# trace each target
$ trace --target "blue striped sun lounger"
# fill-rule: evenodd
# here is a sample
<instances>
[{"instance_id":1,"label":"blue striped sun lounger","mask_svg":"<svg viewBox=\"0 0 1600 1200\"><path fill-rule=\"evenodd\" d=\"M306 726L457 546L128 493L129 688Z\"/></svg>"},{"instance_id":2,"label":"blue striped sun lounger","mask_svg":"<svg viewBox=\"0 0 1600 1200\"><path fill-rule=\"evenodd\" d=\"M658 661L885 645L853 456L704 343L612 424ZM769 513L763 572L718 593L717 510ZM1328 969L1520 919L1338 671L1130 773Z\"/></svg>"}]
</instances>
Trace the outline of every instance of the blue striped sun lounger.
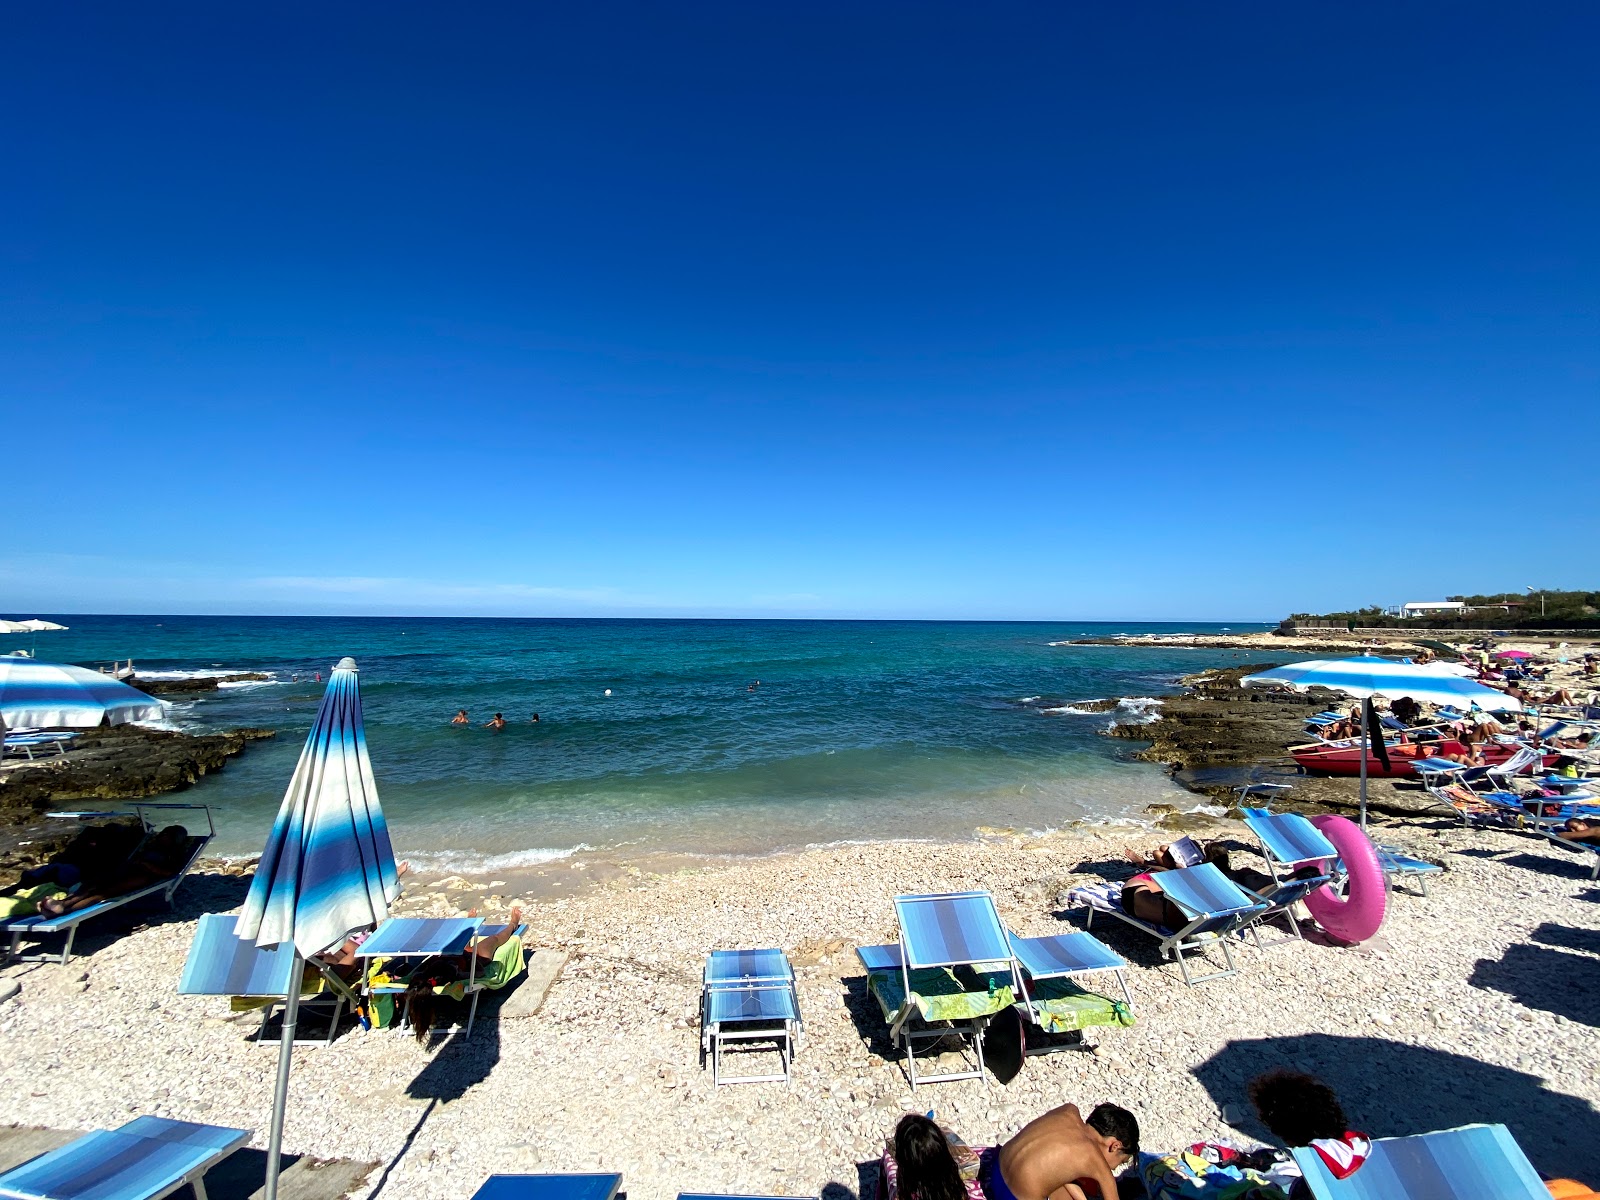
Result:
<instances>
[{"instance_id":1,"label":"blue striped sun lounger","mask_svg":"<svg viewBox=\"0 0 1600 1200\"><path fill-rule=\"evenodd\" d=\"M803 1028L793 970L784 951L773 949L711 951L703 972L702 1013L702 1065L708 1055L711 1061L714 1085L750 1082L788 1082L795 1050ZM726 1043L743 1044L776 1042L782 1068L780 1073L737 1076L724 1076L721 1064Z\"/></svg>"},{"instance_id":2,"label":"blue striped sun lounger","mask_svg":"<svg viewBox=\"0 0 1600 1200\"><path fill-rule=\"evenodd\" d=\"M1376 849L1381 870L1393 883L1408 880L1416 885L1423 897L1428 896L1428 879L1430 875L1442 873L1444 869L1441 864L1418 858L1396 847L1377 844Z\"/></svg>"},{"instance_id":3,"label":"blue striped sun lounger","mask_svg":"<svg viewBox=\"0 0 1600 1200\"><path fill-rule=\"evenodd\" d=\"M1018 967L989 891L971 892L899 896L893 901L899 927L899 944L858 948L857 953L868 972L869 987L889 1023L890 1041L904 1048L907 1074L913 1090L921 1083L984 1077L983 1031L991 1017L1013 1004ZM916 1042L939 1042L953 1032L967 1039L974 1058L969 1070L928 1075L917 1072Z\"/></svg>"},{"instance_id":4,"label":"blue striped sun lounger","mask_svg":"<svg viewBox=\"0 0 1600 1200\"><path fill-rule=\"evenodd\" d=\"M614 1200L621 1186L622 1174L500 1174L491 1176L474 1194L472 1200Z\"/></svg>"},{"instance_id":5,"label":"blue striped sun lounger","mask_svg":"<svg viewBox=\"0 0 1600 1200\"><path fill-rule=\"evenodd\" d=\"M265 949L235 934L237 917L228 913L202 915L185 961L177 990L180 995L222 996L261 1001L262 1021L256 1039L261 1042L275 1009L285 1002L295 968L295 951L289 942ZM320 1001L333 1002L326 1039L296 1039L295 1045L332 1044L346 1003L354 1009L358 997L349 986L313 959L305 961L321 974L310 987L302 986L301 1010Z\"/></svg>"},{"instance_id":6,"label":"blue striped sun lounger","mask_svg":"<svg viewBox=\"0 0 1600 1200\"><path fill-rule=\"evenodd\" d=\"M451 956L463 954L478 936L487 936L505 927L484 925L481 918L395 918L384 919L355 952L355 956L366 960L363 985L368 994L398 994L406 991L407 984L393 971L388 973L396 982L373 985L371 965L375 959L422 959L434 956ZM465 1034L470 1037L483 984L478 977L479 954L469 955L468 975L463 994L472 998Z\"/></svg>"},{"instance_id":7,"label":"blue striped sun lounger","mask_svg":"<svg viewBox=\"0 0 1600 1200\"><path fill-rule=\"evenodd\" d=\"M1132 1002L1126 976L1129 964L1091 933L1082 931L1069 934L1024 938L1008 932L1009 943L1021 971L1017 980L1020 997L1015 1005L1024 1016L1046 1033L1071 1034L1071 1041L1047 1040L1041 1045L1025 1047L1028 1055L1082 1048L1081 1030L1089 1024L1133 1024ZM1080 990L1078 982L1103 973L1111 975L1123 995L1120 1005L1110 997Z\"/></svg>"},{"instance_id":8,"label":"blue striped sun lounger","mask_svg":"<svg viewBox=\"0 0 1600 1200\"><path fill-rule=\"evenodd\" d=\"M125 811L92 810L48 813L51 818L88 822L135 817L141 822L146 839L158 831L149 814L156 813L163 819L169 814L205 814L206 830L203 834L191 833L185 859L180 869L171 877L60 916L41 914L12 918L0 922L0 933L10 933L9 944L0 959L0 967L8 961L44 961L54 958L63 966L70 961L76 934L82 924L136 901L159 894L169 905L177 889L215 834L210 806L166 803L136 803ZM59 954L24 954L20 946L24 938L35 941L56 934L66 935Z\"/></svg>"},{"instance_id":9,"label":"blue striped sun lounger","mask_svg":"<svg viewBox=\"0 0 1600 1200\"><path fill-rule=\"evenodd\" d=\"M1159 873L1162 890L1190 920L1179 929L1171 929L1140 919L1122 908L1120 884L1108 883L1076 888L1069 893L1069 902L1087 908L1086 926L1091 926L1096 912L1104 912L1157 938L1164 956L1175 959L1186 984L1192 985L1237 974L1238 969L1230 945L1231 937L1267 910L1266 902L1229 880L1214 863ZM1185 954L1202 954L1210 948L1221 948L1226 968L1201 976L1191 975Z\"/></svg>"},{"instance_id":10,"label":"blue striped sun lounger","mask_svg":"<svg viewBox=\"0 0 1600 1200\"><path fill-rule=\"evenodd\" d=\"M206 1200L203 1174L249 1141L250 1131L143 1115L113 1131L96 1130L0 1175L0 1196L10 1200L158 1200L189 1184L198 1200Z\"/></svg>"},{"instance_id":11,"label":"blue striped sun lounger","mask_svg":"<svg viewBox=\"0 0 1600 1200\"><path fill-rule=\"evenodd\" d=\"M1472 1125L1459 1128L1405 1137L1376 1139L1366 1162L1343 1181L1334 1178L1313 1148L1298 1148L1292 1153L1315 1200L1549 1200L1550 1192L1504 1125Z\"/></svg>"}]
</instances>

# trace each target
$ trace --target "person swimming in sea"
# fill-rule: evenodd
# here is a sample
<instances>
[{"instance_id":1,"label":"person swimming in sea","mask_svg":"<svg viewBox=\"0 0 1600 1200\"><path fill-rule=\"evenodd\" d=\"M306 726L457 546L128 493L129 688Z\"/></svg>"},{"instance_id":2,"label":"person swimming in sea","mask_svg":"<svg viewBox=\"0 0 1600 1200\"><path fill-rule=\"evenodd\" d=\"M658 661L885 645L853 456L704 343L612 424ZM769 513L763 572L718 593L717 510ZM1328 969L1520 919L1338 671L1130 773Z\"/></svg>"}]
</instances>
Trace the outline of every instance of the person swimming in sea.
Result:
<instances>
[{"instance_id":1,"label":"person swimming in sea","mask_svg":"<svg viewBox=\"0 0 1600 1200\"><path fill-rule=\"evenodd\" d=\"M450 723L455 726L468 726L470 722L467 710L463 709L459 709L457 713Z\"/></svg>"},{"instance_id":2,"label":"person swimming in sea","mask_svg":"<svg viewBox=\"0 0 1600 1200\"><path fill-rule=\"evenodd\" d=\"M502 713L496 712L491 720L485 723L485 728L489 728L496 731L503 730L507 724Z\"/></svg>"},{"instance_id":3,"label":"person swimming in sea","mask_svg":"<svg viewBox=\"0 0 1600 1200\"><path fill-rule=\"evenodd\" d=\"M540 716L538 712L533 712L531 719L530 724L536 724L540 723Z\"/></svg>"}]
</instances>

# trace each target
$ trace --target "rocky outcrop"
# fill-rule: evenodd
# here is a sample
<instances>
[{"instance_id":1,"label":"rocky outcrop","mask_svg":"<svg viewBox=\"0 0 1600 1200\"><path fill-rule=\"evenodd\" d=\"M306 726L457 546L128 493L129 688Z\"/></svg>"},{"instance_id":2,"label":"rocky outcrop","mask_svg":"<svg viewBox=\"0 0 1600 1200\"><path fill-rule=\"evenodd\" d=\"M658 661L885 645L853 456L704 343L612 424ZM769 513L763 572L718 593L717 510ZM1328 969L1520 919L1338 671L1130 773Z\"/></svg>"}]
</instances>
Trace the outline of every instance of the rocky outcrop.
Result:
<instances>
[{"instance_id":1,"label":"rocky outcrop","mask_svg":"<svg viewBox=\"0 0 1600 1200\"><path fill-rule=\"evenodd\" d=\"M1203 672L1183 679L1184 694L1164 698L1157 719L1148 723L1119 723L1106 732L1109 736L1151 743L1137 757L1170 766L1176 783L1227 806L1236 803L1235 789L1259 768L1280 768L1287 774L1297 769L1286 749L1306 742L1305 721L1310 714L1332 706L1349 706L1349 697L1317 688L1305 694L1267 692L1239 687L1241 677L1267 668L1262 663ZM1312 810L1349 809L1359 806L1359 781L1351 778L1329 778L1294 775L1292 793L1274 800L1276 807ZM1368 805L1373 810L1413 816L1428 810L1433 799L1412 780L1371 779L1368 790Z\"/></svg>"},{"instance_id":2,"label":"rocky outcrop","mask_svg":"<svg viewBox=\"0 0 1600 1200\"><path fill-rule=\"evenodd\" d=\"M152 695L192 694L217 690L225 683L268 681L272 676L257 671L231 674L175 679L140 679L136 676L126 679L127 684Z\"/></svg>"}]
</instances>

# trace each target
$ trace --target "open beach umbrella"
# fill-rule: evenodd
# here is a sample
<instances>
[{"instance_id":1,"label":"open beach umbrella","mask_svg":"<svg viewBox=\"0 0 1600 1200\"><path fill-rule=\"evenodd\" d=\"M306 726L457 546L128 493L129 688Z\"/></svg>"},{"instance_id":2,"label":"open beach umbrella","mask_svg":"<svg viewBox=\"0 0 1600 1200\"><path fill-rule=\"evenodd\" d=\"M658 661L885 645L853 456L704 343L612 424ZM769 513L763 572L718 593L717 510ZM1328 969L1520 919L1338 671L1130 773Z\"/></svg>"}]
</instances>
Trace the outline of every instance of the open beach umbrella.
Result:
<instances>
[{"instance_id":1,"label":"open beach umbrella","mask_svg":"<svg viewBox=\"0 0 1600 1200\"><path fill-rule=\"evenodd\" d=\"M1360 819L1363 830L1366 826L1367 790L1367 752L1372 721L1370 697L1380 694L1393 699L1406 695L1417 701L1466 709L1473 706L1485 711L1521 711L1521 702L1503 693L1438 669L1439 665L1406 664L1375 656L1360 656L1336 660L1316 660L1283 666L1242 678L1243 687L1282 683L1300 692L1318 686L1341 691L1364 701L1360 749Z\"/></svg>"},{"instance_id":2,"label":"open beach umbrella","mask_svg":"<svg viewBox=\"0 0 1600 1200\"><path fill-rule=\"evenodd\" d=\"M1443 671L1436 666L1407 664L1375 656L1360 656L1335 660L1315 660L1282 666L1242 678L1244 687L1283 684L1300 692L1316 686L1345 692L1358 699L1379 693L1391 699L1408 696L1417 701L1466 709L1474 705L1484 711L1521 711L1520 702L1502 692Z\"/></svg>"},{"instance_id":3,"label":"open beach umbrella","mask_svg":"<svg viewBox=\"0 0 1600 1200\"><path fill-rule=\"evenodd\" d=\"M164 702L105 674L74 665L43 662L30 658L0 656L0 718L8 727L67 728L93 728L105 723L113 724L162 719L168 710Z\"/></svg>"},{"instance_id":4,"label":"open beach umbrella","mask_svg":"<svg viewBox=\"0 0 1600 1200\"><path fill-rule=\"evenodd\" d=\"M37 644L37 636L38 632L55 631L65 631L68 627L57 623L36 618L32 618L21 621L14 621L0 622L0 633L7 632L31 632L35 635L30 653L36 652ZM10 626L9 630L3 626Z\"/></svg>"},{"instance_id":5,"label":"open beach umbrella","mask_svg":"<svg viewBox=\"0 0 1600 1200\"><path fill-rule=\"evenodd\" d=\"M294 946L294 964L287 993L268 1152L266 1198L275 1200L287 1092L304 959L343 941L349 934L381 922L399 891L397 870L366 747L356 665L348 656L334 667L316 717L270 833L236 926L237 935L265 947L287 942Z\"/></svg>"}]
</instances>

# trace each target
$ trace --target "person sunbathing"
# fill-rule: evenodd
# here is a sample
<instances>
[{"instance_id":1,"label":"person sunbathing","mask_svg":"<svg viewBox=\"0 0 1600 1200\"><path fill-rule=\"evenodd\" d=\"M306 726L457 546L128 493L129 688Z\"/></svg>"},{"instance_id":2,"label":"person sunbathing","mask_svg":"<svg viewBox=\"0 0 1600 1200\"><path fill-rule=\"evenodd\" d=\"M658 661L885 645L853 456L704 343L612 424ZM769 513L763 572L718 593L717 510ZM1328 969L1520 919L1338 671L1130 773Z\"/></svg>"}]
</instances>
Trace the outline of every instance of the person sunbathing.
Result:
<instances>
[{"instance_id":1,"label":"person sunbathing","mask_svg":"<svg viewBox=\"0 0 1600 1200\"><path fill-rule=\"evenodd\" d=\"M1565 822L1561 836L1567 840L1589 843L1600 843L1600 819L1590 818L1571 818Z\"/></svg>"},{"instance_id":2,"label":"person sunbathing","mask_svg":"<svg viewBox=\"0 0 1600 1200\"><path fill-rule=\"evenodd\" d=\"M188 864L191 838L182 825L172 825L151 836L119 869L94 878L85 873L85 880L77 893L41 899L39 905L40 913L58 916L81 910L173 878Z\"/></svg>"},{"instance_id":3,"label":"person sunbathing","mask_svg":"<svg viewBox=\"0 0 1600 1200\"><path fill-rule=\"evenodd\" d=\"M1023 1128L1001 1147L989 1180L993 1200L1086 1200L1091 1194L1112 1200L1119 1194L1113 1173L1135 1158L1139 1150L1139 1124L1129 1111L1108 1103L1100 1104L1084 1121L1076 1105L1068 1103L1040 1116Z\"/></svg>"},{"instance_id":4,"label":"person sunbathing","mask_svg":"<svg viewBox=\"0 0 1600 1200\"><path fill-rule=\"evenodd\" d=\"M521 908L511 909L507 924L496 934L480 939L463 952L455 955L436 955L423 960L409 976L404 997L408 1016L418 1043L425 1042L430 1031L437 1022L437 1000L433 988L464 980L474 973L481 976L484 963L480 963L475 972L471 960L474 956L491 963L500 949L518 933L521 923Z\"/></svg>"}]
</instances>

